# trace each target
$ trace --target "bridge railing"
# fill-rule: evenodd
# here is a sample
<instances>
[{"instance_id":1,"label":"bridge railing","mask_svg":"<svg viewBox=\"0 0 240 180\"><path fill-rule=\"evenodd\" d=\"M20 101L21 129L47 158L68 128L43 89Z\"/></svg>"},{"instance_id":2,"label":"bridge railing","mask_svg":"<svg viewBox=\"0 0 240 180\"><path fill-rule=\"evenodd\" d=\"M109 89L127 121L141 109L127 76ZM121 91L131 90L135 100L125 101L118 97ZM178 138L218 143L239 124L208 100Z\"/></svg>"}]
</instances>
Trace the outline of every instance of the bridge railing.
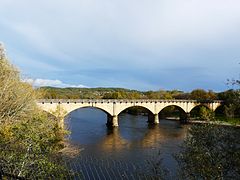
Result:
<instances>
[{"instance_id":1,"label":"bridge railing","mask_svg":"<svg viewBox=\"0 0 240 180\"><path fill-rule=\"evenodd\" d=\"M40 99L36 101L38 102L36 103L147 103L145 102L150 103L172 103L176 102L183 103L219 103L223 103L223 101L221 100L195 100L177 99Z\"/></svg>"}]
</instances>

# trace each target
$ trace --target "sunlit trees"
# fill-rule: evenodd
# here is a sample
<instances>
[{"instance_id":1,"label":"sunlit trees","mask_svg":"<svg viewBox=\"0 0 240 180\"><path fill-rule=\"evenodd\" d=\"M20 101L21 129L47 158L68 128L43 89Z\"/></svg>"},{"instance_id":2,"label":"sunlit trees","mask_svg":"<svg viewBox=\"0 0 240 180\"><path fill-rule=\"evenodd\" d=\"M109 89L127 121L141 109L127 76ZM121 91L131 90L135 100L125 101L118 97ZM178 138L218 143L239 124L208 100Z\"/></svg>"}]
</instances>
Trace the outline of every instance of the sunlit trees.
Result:
<instances>
[{"instance_id":1,"label":"sunlit trees","mask_svg":"<svg viewBox=\"0 0 240 180\"><path fill-rule=\"evenodd\" d=\"M58 164L53 163L49 158L50 154L57 152L58 149L62 147L61 140L62 142L61 136L59 134L64 133L61 128L58 127L58 122L55 120L50 118L39 110L36 105L36 99L37 95L35 90L28 84L21 81L20 73L8 60L1 45L0 52L0 119L0 171L11 173L17 176L29 178L47 178L50 174L56 177L60 177L65 170ZM30 172L35 170L35 173ZM60 168L62 170L57 172Z\"/></svg>"},{"instance_id":2,"label":"sunlit trees","mask_svg":"<svg viewBox=\"0 0 240 180\"><path fill-rule=\"evenodd\" d=\"M158 90L160 91L148 91L144 93L147 99L173 99L173 94L175 94L170 91Z\"/></svg>"},{"instance_id":3,"label":"sunlit trees","mask_svg":"<svg viewBox=\"0 0 240 180\"><path fill-rule=\"evenodd\" d=\"M3 47L0 52L1 53L0 58L1 56L0 63L0 100L1 98L0 105L0 122L7 122L19 120L23 118L24 117L29 116L29 113L33 111L35 107L35 93L31 86L28 84L21 82L19 72L15 67L10 64L3 53Z\"/></svg>"},{"instance_id":4,"label":"sunlit trees","mask_svg":"<svg viewBox=\"0 0 240 180\"><path fill-rule=\"evenodd\" d=\"M210 121L214 119L214 112L213 112L209 109L204 106L201 106L200 109L199 114L199 118L206 121Z\"/></svg>"},{"instance_id":5,"label":"sunlit trees","mask_svg":"<svg viewBox=\"0 0 240 180\"><path fill-rule=\"evenodd\" d=\"M213 91L209 90L208 92L202 89L196 89L192 91L190 95L191 100L192 99L199 100L204 100L202 101L207 100L213 100L217 99L217 97L215 93Z\"/></svg>"}]
</instances>

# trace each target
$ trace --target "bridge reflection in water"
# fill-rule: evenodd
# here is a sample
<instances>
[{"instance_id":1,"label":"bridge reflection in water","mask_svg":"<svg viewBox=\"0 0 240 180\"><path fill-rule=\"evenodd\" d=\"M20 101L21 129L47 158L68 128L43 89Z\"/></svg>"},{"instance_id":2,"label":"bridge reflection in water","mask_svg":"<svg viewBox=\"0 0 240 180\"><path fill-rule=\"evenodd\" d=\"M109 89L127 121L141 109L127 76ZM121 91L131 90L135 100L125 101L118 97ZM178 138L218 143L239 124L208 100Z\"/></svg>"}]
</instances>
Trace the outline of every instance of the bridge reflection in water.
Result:
<instances>
[{"instance_id":1,"label":"bridge reflection in water","mask_svg":"<svg viewBox=\"0 0 240 180\"><path fill-rule=\"evenodd\" d=\"M119 124L120 128L108 128L104 125L106 114L94 108L84 108L73 112L69 115L67 123L71 132L70 138L70 142L76 145L82 150L79 155L72 160L78 160L79 158L83 162L82 167L87 166L89 170L83 170L86 178L88 173L84 171L91 171L91 169L99 168L99 161L104 158L104 163L100 163L102 170L97 173L102 173L101 171L106 172L108 168L111 173L115 172L119 174L130 174L136 171L136 166L141 167L137 170L145 174L144 168L147 168L146 160L154 156L157 156L159 150L161 151L165 166L174 172L176 164L172 154L176 153L179 149L178 145L181 144L186 134L189 125L181 125L178 121L160 120L160 125L151 125L147 123L148 117L141 115L132 115L125 113L121 113L119 116ZM90 166L89 165L89 161L93 161ZM125 168L126 164L130 167ZM107 176L103 172L103 176Z\"/></svg>"},{"instance_id":2,"label":"bridge reflection in water","mask_svg":"<svg viewBox=\"0 0 240 180\"><path fill-rule=\"evenodd\" d=\"M129 149L133 146L137 146L140 148L155 148L157 144L159 145L169 140L168 138L170 129L159 128L158 126L154 125L148 125L145 130L145 131L142 138L141 136L138 140L133 141L126 139L121 135L120 129L117 128L107 129L107 133L105 137L98 142L98 149L105 152L114 152ZM187 128L183 128L181 132L175 133L171 133L172 137L175 141L176 140L182 141L185 137L187 130Z\"/></svg>"}]
</instances>

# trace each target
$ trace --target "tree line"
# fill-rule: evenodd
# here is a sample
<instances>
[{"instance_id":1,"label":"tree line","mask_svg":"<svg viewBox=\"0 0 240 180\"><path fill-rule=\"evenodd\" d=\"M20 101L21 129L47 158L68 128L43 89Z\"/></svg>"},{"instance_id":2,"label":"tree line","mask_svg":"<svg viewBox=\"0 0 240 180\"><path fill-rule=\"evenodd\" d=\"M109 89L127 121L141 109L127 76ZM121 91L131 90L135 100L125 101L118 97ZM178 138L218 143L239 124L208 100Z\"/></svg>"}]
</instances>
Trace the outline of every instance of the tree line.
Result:
<instances>
[{"instance_id":1,"label":"tree line","mask_svg":"<svg viewBox=\"0 0 240 180\"><path fill-rule=\"evenodd\" d=\"M42 87L37 90L43 92L44 92L42 97L40 98L49 99L185 99L208 100L214 100L222 98L222 96L218 93L214 92L210 90L208 91L203 90L205 89L196 89L189 93L177 90L173 90L145 91L141 91L119 88L66 88L46 87Z\"/></svg>"}]
</instances>

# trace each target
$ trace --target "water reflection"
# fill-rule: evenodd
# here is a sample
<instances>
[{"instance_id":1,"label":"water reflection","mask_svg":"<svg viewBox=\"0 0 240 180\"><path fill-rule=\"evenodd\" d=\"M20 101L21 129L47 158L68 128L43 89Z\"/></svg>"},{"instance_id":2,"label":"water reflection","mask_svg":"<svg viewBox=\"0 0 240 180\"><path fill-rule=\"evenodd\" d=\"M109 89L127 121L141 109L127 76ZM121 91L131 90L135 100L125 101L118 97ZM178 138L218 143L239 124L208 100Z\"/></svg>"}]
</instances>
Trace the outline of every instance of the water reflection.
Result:
<instances>
[{"instance_id":1,"label":"water reflection","mask_svg":"<svg viewBox=\"0 0 240 180\"><path fill-rule=\"evenodd\" d=\"M106 117L105 113L95 109L88 108L86 109L82 109L74 112L69 116L68 125L71 132L70 139L71 143L76 144L85 149L85 153L94 154L104 153L108 154L112 154L121 153L122 156L129 154L129 153L138 151L141 155L145 151L149 149L166 149L170 152L174 152L178 144L180 144L186 135L187 127L182 125L178 122L173 121L161 120L159 125L150 125L146 122L147 120L147 116L136 116L128 114L121 114L119 118L119 128L108 129L105 125L106 121Z\"/></svg>"},{"instance_id":2,"label":"water reflection","mask_svg":"<svg viewBox=\"0 0 240 180\"><path fill-rule=\"evenodd\" d=\"M107 128L106 131L106 136L105 136L98 142L98 146L99 150L100 150L107 153L112 152L120 151L120 150L124 149L129 148L129 142L121 137L120 133L119 132L119 128L113 128L111 129Z\"/></svg>"},{"instance_id":3,"label":"water reflection","mask_svg":"<svg viewBox=\"0 0 240 180\"><path fill-rule=\"evenodd\" d=\"M66 121L66 123L71 133L69 137L70 144L75 147L77 147L81 150L80 154L73 159L79 162L78 159L87 159L85 161L81 160L82 164L81 167L90 166L82 174L89 174L90 169L94 168L95 169L99 167L99 163L95 161L91 164L88 159L107 159L107 165L101 164L102 168L106 170L110 167L114 167L116 161L131 164L137 165L143 168L143 169L148 167L146 160L159 155L158 154L159 150L163 159L163 165L167 168L174 174L176 171L177 164L172 155L179 151L179 146L185 137L188 126L182 126L179 121L160 120L160 124L156 126L147 124L148 117L140 115L136 116L124 113L120 114L119 119L119 127L117 128L109 129L106 127L107 115L98 109L86 108L74 111L70 114ZM125 169L119 170L122 168L117 168L122 174ZM128 168L128 173L132 173L132 170Z\"/></svg>"}]
</instances>

